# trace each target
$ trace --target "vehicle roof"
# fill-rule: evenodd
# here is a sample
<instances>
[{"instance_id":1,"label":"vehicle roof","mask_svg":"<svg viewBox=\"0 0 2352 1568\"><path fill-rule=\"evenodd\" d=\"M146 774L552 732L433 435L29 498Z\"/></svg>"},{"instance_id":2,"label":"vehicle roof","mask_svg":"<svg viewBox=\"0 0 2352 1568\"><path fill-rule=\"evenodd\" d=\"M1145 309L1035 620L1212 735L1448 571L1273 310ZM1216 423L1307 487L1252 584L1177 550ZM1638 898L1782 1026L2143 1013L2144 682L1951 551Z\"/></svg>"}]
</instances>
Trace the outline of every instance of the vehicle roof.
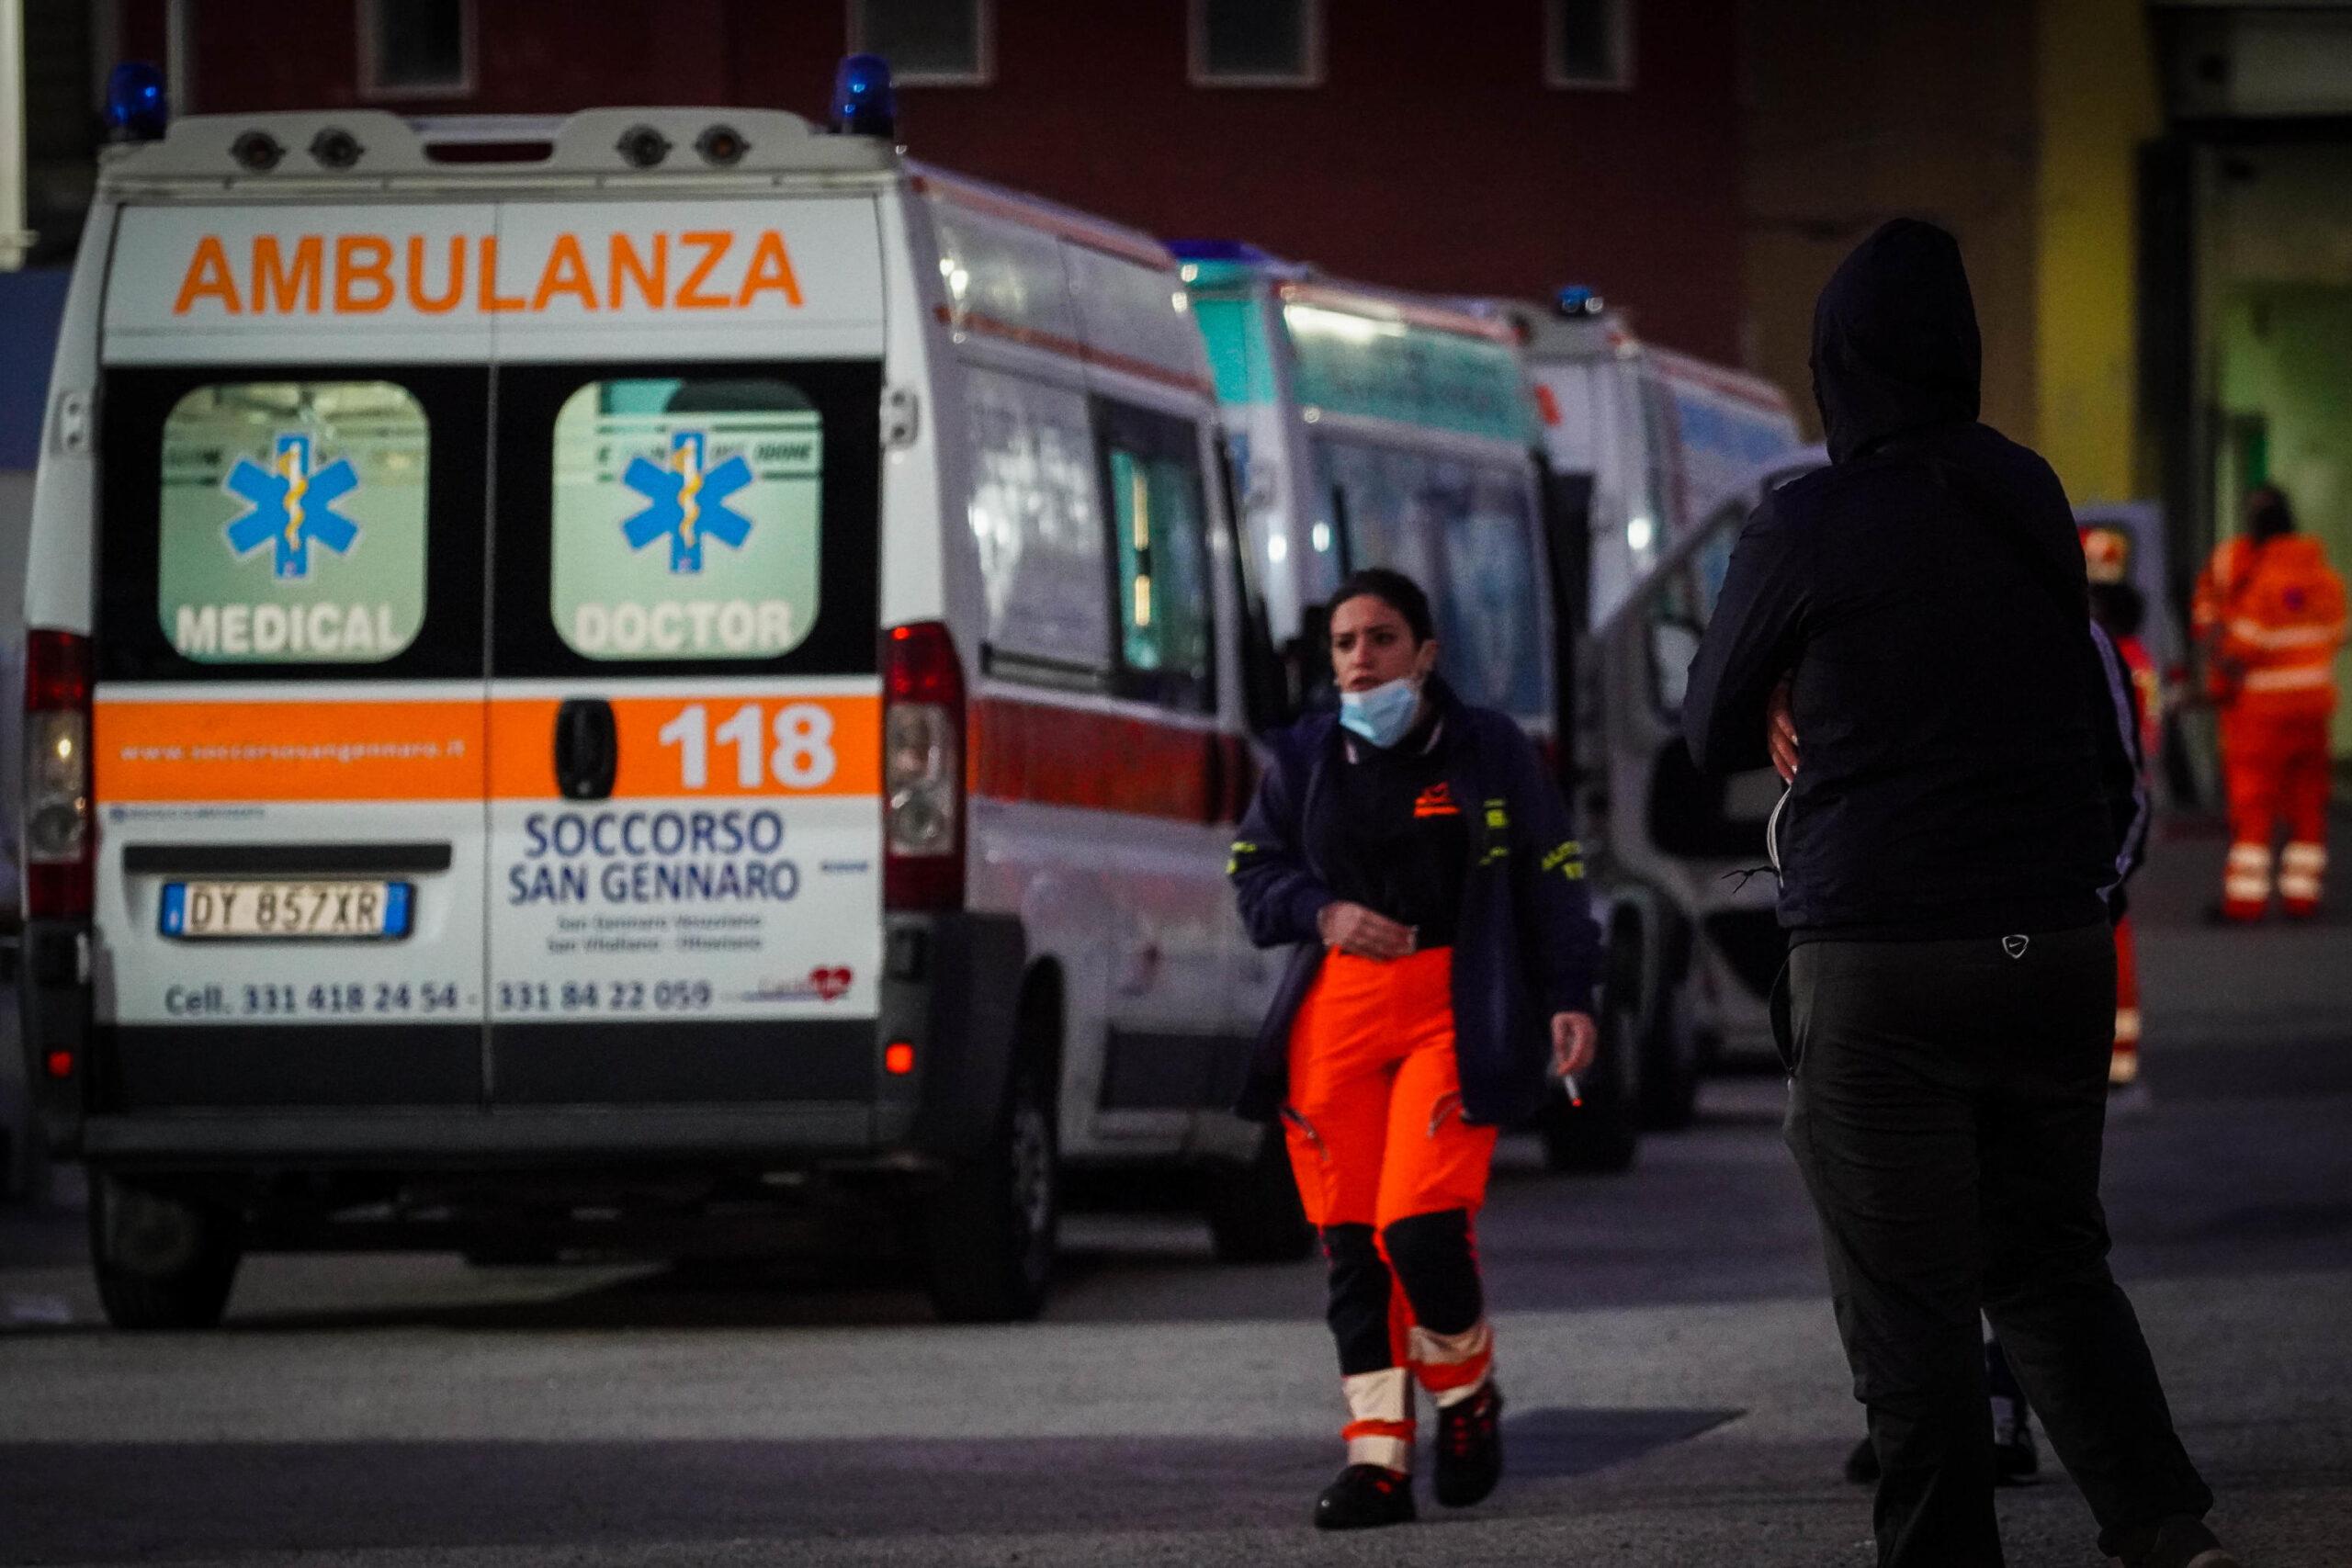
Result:
<instances>
[{"instance_id":1,"label":"vehicle roof","mask_svg":"<svg viewBox=\"0 0 2352 1568\"><path fill-rule=\"evenodd\" d=\"M102 195L170 186L175 195L311 195L437 186L616 186L673 191L709 181L737 185L787 176L870 175L898 169L899 150L882 139L829 134L799 116L775 109L672 107L591 108L564 117L485 116L410 119L376 108L187 116L171 122L164 140L109 148L100 166ZM653 168L634 167L619 151L625 133L649 127L669 142L668 155ZM745 145L738 162L714 167L695 151L699 137L719 126L733 130ZM340 130L356 140L361 152L347 170L324 167L313 150L323 134ZM249 168L233 152L241 137L266 134L283 151L273 169Z\"/></svg>"},{"instance_id":2,"label":"vehicle roof","mask_svg":"<svg viewBox=\"0 0 2352 1568\"><path fill-rule=\"evenodd\" d=\"M1521 341L1510 324L1442 297L1329 276L1313 265L1277 257L1247 245L1192 242L1174 245L1186 282L1200 288L1265 287L1281 301L1516 345Z\"/></svg>"}]
</instances>

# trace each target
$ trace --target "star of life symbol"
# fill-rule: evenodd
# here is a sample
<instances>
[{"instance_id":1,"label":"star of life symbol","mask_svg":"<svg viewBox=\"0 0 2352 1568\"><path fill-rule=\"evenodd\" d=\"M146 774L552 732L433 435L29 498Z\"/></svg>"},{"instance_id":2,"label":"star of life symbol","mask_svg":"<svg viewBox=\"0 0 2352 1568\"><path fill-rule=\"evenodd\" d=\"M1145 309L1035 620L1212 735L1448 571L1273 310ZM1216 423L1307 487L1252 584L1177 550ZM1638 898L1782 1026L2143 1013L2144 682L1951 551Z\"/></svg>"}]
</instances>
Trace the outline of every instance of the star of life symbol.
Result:
<instances>
[{"instance_id":1,"label":"star of life symbol","mask_svg":"<svg viewBox=\"0 0 2352 1568\"><path fill-rule=\"evenodd\" d=\"M748 537L752 522L724 503L752 481L751 467L740 452L706 472L706 433L698 431L673 432L666 464L640 456L634 457L623 476L624 484L646 497L650 504L623 524L625 536L632 549L642 549L665 535L670 540L670 570L674 573L697 573L703 569L703 543L709 537L739 549Z\"/></svg>"},{"instance_id":2,"label":"star of life symbol","mask_svg":"<svg viewBox=\"0 0 2352 1568\"><path fill-rule=\"evenodd\" d=\"M267 467L242 456L223 481L223 489L247 503L248 510L227 525L226 535L232 550L242 558L272 544L273 576L299 580L309 575L311 545L316 543L339 554L347 554L359 538L360 527L333 508L359 487L356 473L348 458L342 457L314 471L312 438L305 433L279 434Z\"/></svg>"}]
</instances>

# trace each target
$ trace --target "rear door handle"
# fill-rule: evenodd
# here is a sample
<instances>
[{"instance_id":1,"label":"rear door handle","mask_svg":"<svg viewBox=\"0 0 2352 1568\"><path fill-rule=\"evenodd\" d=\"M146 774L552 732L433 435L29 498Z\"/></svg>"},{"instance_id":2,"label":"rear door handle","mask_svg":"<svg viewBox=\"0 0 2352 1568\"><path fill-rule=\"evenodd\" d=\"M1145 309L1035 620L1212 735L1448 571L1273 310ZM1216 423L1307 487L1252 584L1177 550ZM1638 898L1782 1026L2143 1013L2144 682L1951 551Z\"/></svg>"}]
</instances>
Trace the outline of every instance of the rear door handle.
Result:
<instances>
[{"instance_id":1,"label":"rear door handle","mask_svg":"<svg viewBox=\"0 0 2352 1568\"><path fill-rule=\"evenodd\" d=\"M617 768L616 726L610 703L601 698L575 698L563 701L557 710L554 740L554 764L560 791L567 800L599 800L611 796Z\"/></svg>"}]
</instances>

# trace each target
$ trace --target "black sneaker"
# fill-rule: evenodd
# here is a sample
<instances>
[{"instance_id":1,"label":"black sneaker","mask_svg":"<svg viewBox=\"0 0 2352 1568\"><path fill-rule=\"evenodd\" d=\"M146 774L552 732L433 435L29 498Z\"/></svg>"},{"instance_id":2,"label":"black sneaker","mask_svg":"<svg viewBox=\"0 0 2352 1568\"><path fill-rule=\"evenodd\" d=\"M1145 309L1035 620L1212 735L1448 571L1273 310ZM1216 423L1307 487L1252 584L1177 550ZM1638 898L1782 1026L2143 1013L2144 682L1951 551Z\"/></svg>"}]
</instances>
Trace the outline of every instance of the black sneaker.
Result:
<instances>
[{"instance_id":1,"label":"black sneaker","mask_svg":"<svg viewBox=\"0 0 2352 1568\"><path fill-rule=\"evenodd\" d=\"M2167 1518L2143 1535L2143 1541L2122 1559L2129 1568L2241 1568L2240 1560L2227 1551L2214 1534L2199 1519L2186 1515Z\"/></svg>"},{"instance_id":2,"label":"black sneaker","mask_svg":"<svg viewBox=\"0 0 2352 1568\"><path fill-rule=\"evenodd\" d=\"M1454 1508L1477 1503L1491 1494L1502 1472L1503 1456L1499 1427L1503 1398L1491 1382L1472 1396L1440 1409L1434 1479L1435 1496L1442 1505Z\"/></svg>"},{"instance_id":3,"label":"black sneaker","mask_svg":"<svg viewBox=\"0 0 2352 1568\"><path fill-rule=\"evenodd\" d=\"M1867 1435L1850 1451L1845 1462L1844 1472L1847 1481L1855 1484L1875 1484L1881 1477L1881 1469L1872 1441Z\"/></svg>"},{"instance_id":4,"label":"black sneaker","mask_svg":"<svg viewBox=\"0 0 2352 1568\"><path fill-rule=\"evenodd\" d=\"M2038 1447L2030 1425L2019 1421L2007 1441L1996 1441L1994 1450L1996 1484L2014 1486L2030 1484L2038 1479L2039 1466Z\"/></svg>"},{"instance_id":5,"label":"black sneaker","mask_svg":"<svg viewBox=\"0 0 2352 1568\"><path fill-rule=\"evenodd\" d=\"M1374 1528L1415 1521L1417 1515L1409 1476L1374 1463L1350 1464L1317 1498L1314 1524L1321 1529L1350 1529Z\"/></svg>"}]
</instances>

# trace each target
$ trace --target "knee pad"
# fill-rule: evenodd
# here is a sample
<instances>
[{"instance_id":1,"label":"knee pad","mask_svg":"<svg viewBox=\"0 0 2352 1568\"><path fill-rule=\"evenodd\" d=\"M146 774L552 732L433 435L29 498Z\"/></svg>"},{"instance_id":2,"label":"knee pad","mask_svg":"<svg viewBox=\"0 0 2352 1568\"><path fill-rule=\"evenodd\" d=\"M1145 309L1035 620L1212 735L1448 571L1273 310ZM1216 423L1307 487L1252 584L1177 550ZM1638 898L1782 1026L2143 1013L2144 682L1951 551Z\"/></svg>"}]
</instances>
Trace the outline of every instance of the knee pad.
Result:
<instances>
[{"instance_id":1,"label":"knee pad","mask_svg":"<svg viewBox=\"0 0 2352 1568\"><path fill-rule=\"evenodd\" d=\"M1336 1339L1343 1376L1385 1370L1396 1364L1390 1328L1391 1272L1379 1249L1370 1224L1349 1224L1325 1226L1320 1234L1329 1269L1327 1319Z\"/></svg>"},{"instance_id":2,"label":"knee pad","mask_svg":"<svg viewBox=\"0 0 2352 1568\"><path fill-rule=\"evenodd\" d=\"M1470 1216L1465 1210L1454 1209L1407 1217L1391 1223L1382 1233L1387 1255L1419 1324L1436 1334L1458 1334L1476 1325L1483 1314L1483 1294L1471 1239Z\"/></svg>"}]
</instances>

